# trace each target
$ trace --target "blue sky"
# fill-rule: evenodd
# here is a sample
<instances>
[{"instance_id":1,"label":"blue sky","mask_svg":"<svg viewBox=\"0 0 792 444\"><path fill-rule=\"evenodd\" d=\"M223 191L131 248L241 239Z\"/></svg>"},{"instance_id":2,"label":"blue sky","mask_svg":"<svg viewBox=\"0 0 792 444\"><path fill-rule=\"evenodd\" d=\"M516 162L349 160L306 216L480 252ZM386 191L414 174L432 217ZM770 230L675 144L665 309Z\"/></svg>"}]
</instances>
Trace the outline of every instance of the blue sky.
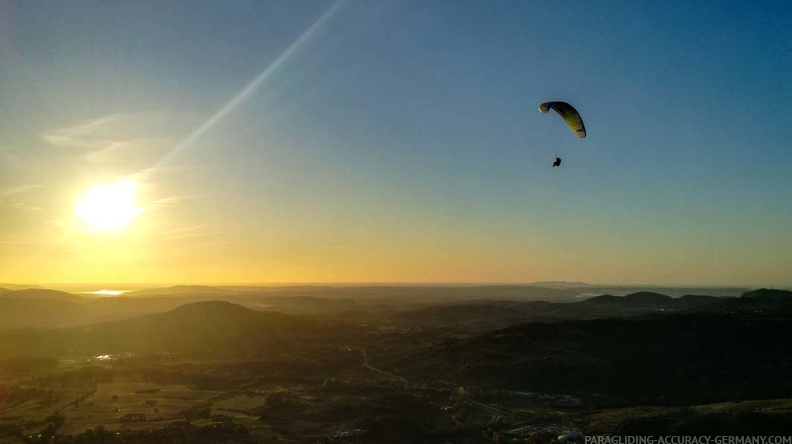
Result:
<instances>
[{"instance_id":1,"label":"blue sky","mask_svg":"<svg viewBox=\"0 0 792 444\"><path fill-rule=\"evenodd\" d=\"M786 108L792 101L792 9L784 2L417 2L351 1L109 2L0 2L0 171L0 280L22 282L526 282L544 280L579 280L603 283L790 285L788 270L792 269L791 150ZM95 185L122 177L140 182L142 214L127 232L110 237L75 231L72 212L74 198ZM562 99L575 105L585 120L589 137L578 141L558 116L537 112L539 102ZM562 168L549 167L556 155L563 157Z\"/></svg>"}]
</instances>

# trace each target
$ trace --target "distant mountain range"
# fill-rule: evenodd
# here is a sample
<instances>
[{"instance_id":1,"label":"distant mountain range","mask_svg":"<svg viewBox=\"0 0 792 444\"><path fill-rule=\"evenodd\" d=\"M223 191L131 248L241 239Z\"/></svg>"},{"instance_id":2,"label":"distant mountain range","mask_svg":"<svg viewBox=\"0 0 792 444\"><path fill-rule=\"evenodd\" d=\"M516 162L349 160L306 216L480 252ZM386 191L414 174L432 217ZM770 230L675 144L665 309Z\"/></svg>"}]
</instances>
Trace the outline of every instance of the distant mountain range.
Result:
<instances>
[{"instance_id":1,"label":"distant mountain range","mask_svg":"<svg viewBox=\"0 0 792 444\"><path fill-rule=\"evenodd\" d=\"M477 299L505 299L528 300L535 299L574 300L575 293L562 290L519 286L469 287L430 287L362 286L354 287L300 286L263 288L194 286L178 286L165 288L135 291L116 296L82 295L47 289L6 290L0 292L0 330L19 328L61 328L161 312L189 303L216 300L228 301L259 310L278 311L294 314L389 313L444 302Z\"/></svg>"},{"instance_id":2,"label":"distant mountain range","mask_svg":"<svg viewBox=\"0 0 792 444\"><path fill-rule=\"evenodd\" d=\"M4 283L0 283L0 292L7 290L15 290L34 289L38 289L43 288L36 285L18 284Z\"/></svg>"},{"instance_id":3,"label":"distant mountain range","mask_svg":"<svg viewBox=\"0 0 792 444\"><path fill-rule=\"evenodd\" d=\"M687 295L676 298L653 292L637 292L625 296L601 295L570 303L553 303L538 301L476 301L441 304L415 310L401 312L394 315L397 320L421 323L431 322L436 324L485 323L500 321L507 324L521 322L632 316L653 313L792 313L792 292L781 290L761 290L746 293L739 297L718 297L702 295Z\"/></svg>"},{"instance_id":4,"label":"distant mountain range","mask_svg":"<svg viewBox=\"0 0 792 444\"><path fill-rule=\"evenodd\" d=\"M641 291L624 296L602 295L580 299L577 291L529 286L416 287L311 287L273 287L264 289L199 286L179 286L132 292L119 296L100 297L80 295L49 289L0 290L0 329L39 328L62 328L163 312L189 303L218 300L235 303L252 309L293 314L314 314L332 316L390 316L402 321L445 323L502 321L507 323L527 320L564 319L580 319L592 317L617 317L657 311L691 311L724 312L761 310L766 311L790 310L790 292L785 290L763 289L744 292L740 297L717 297L706 295L686 295L675 298L657 292Z\"/></svg>"}]
</instances>

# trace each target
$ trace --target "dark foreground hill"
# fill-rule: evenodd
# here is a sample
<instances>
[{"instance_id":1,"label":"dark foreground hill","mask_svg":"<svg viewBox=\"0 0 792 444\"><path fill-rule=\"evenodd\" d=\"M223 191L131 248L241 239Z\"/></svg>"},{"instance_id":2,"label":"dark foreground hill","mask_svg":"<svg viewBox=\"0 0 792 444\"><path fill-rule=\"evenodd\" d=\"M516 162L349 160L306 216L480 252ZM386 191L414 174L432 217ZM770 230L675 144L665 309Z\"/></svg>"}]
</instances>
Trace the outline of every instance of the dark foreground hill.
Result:
<instances>
[{"instance_id":1,"label":"dark foreground hill","mask_svg":"<svg viewBox=\"0 0 792 444\"><path fill-rule=\"evenodd\" d=\"M607 399L611 402L697 403L733 399L792 397L792 344L788 339L792 333L790 317L752 317L718 314L666 314L619 319L604 319L550 323L527 323L470 338L448 340L420 350L382 351L377 365L409 378L432 380L448 380L514 390L574 394L592 400Z\"/></svg>"}]
</instances>

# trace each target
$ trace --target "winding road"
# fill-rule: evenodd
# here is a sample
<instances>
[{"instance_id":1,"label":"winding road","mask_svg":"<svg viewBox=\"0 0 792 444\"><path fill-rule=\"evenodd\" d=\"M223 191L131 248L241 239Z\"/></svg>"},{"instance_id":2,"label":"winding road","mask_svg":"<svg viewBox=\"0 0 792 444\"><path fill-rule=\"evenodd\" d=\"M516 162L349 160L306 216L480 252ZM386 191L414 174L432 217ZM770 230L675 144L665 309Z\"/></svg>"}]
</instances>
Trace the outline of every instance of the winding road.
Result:
<instances>
[{"instance_id":1,"label":"winding road","mask_svg":"<svg viewBox=\"0 0 792 444\"><path fill-rule=\"evenodd\" d=\"M369 364L365 347L361 347L361 351L363 359L363 366L374 372L396 379L402 382L407 386L410 382L405 378L377 368ZM465 395L466 400L476 405L498 414L507 416L511 416L511 412L508 412L471 399Z\"/></svg>"}]
</instances>

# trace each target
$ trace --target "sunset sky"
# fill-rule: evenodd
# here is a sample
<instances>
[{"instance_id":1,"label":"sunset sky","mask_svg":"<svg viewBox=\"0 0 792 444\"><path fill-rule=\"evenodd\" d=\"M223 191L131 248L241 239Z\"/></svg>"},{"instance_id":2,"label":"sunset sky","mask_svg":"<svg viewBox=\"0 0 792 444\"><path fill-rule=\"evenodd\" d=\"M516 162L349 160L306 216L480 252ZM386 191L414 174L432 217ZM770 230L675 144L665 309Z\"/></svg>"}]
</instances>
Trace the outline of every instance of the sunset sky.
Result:
<instances>
[{"instance_id":1,"label":"sunset sky","mask_svg":"<svg viewBox=\"0 0 792 444\"><path fill-rule=\"evenodd\" d=\"M0 1L0 283L265 283L306 282L517 283L552 280L637 284L792 286L792 9L787 2L387 1L19 1ZM552 100L569 101L582 113L589 136L579 141L556 114L539 114L538 104ZM114 191L99 205L84 202L104 190L121 190L135 205L121 209L124 197ZM103 220L104 230L90 221L109 217L128 210L128 221ZM564 159L561 168L550 167L556 155Z\"/></svg>"}]
</instances>

